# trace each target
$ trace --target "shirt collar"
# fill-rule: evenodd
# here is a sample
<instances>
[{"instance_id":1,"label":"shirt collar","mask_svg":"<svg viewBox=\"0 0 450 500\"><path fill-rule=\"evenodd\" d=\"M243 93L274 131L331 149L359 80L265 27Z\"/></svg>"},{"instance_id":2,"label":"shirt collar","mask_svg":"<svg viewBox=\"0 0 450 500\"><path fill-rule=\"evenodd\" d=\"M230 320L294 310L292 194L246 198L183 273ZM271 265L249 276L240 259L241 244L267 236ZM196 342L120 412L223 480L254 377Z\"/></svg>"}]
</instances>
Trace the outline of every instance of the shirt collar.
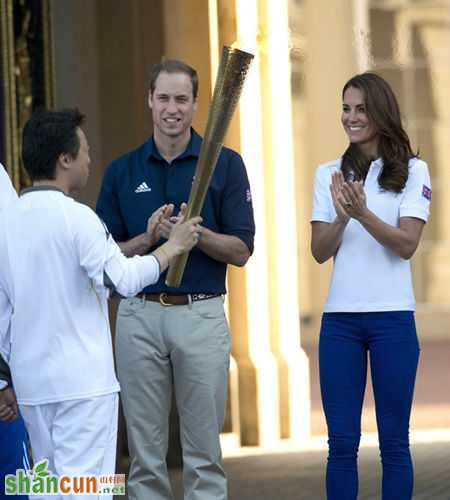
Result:
<instances>
[{"instance_id":1,"label":"shirt collar","mask_svg":"<svg viewBox=\"0 0 450 500\"><path fill-rule=\"evenodd\" d=\"M379 157L371 162L371 166L383 167L383 161L381 157Z\"/></svg>"},{"instance_id":2,"label":"shirt collar","mask_svg":"<svg viewBox=\"0 0 450 500\"><path fill-rule=\"evenodd\" d=\"M184 152L179 155L174 161L177 160L192 157L198 158L200 153L201 145L202 140L199 134L191 127L191 137L189 142ZM164 160L157 148L154 139L154 135L147 141L146 146L145 155L148 160L152 157L159 160Z\"/></svg>"},{"instance_id":3,"label":"shirt collar","mask_svg":"<svg viewBox=\"0 0 450 500\"><path fill-rule=\"evenodd\" d=\"M23 189L20 193L20 196L27 194L31 192L44 191L54 191L62 193L62 194L66 195L64 191L60 188L55 186L49 185L40 185L38 186L34 186L27 188Z\"/></svg>"}]
</instances>

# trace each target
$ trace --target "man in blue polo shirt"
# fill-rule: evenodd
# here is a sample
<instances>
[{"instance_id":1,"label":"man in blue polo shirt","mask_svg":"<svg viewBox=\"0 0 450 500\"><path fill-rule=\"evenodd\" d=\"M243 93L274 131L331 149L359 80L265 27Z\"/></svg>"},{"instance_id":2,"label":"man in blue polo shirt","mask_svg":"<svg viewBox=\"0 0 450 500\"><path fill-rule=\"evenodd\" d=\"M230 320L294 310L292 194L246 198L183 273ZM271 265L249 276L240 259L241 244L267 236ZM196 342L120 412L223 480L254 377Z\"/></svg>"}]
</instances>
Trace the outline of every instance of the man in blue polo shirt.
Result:
<instances>
[{"instance_id":1,"label":"man in blue polo shirt","mask_svg":"<svg viewBox=\"0 0 450 500\"><path fill-rule=\"evenodd\" d=\"M255 228L249 182L242 159L236 152L223 147L202 211L203 225L200 240L191 252L180 288L167 288L164 273L155 285L145 288L137 298L122 300L118 311L116 345L117 367L122 389L122 398L127 428L131 459L128 487L130 500L168 500L173 498L167 472L168 420L173 386L179 413L183 456L184 498L191 500L225 500L227 496L226 477L222 466L219 436L224 420L230 350L230 337L223 306L227 263L243 267L252 253ZM167 60L154 67L151 77L148 102L152 112L154 128L153 136L137 149L112 162L106 169L97 205L97 211L126 255L146 254L151 251L145 231L148 217L160 206L168 205L158 229L162 238L167 238L176 214L189 197L202 140L191 126L197 103L198 78L195 70L181 61Z\"/></svg>"}]
</instances>

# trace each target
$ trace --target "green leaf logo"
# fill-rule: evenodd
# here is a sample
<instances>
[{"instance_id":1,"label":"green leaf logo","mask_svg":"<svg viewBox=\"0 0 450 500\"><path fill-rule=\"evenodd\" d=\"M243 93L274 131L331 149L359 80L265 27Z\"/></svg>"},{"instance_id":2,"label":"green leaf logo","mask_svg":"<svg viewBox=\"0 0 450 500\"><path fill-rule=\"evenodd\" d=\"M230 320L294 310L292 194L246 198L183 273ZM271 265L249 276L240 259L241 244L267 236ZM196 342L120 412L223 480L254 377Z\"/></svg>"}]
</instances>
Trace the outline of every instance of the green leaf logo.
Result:
<instances>
[{"instance_id":1,"label":"green leaf logo","mask_svg":"<svg viewBox=\"0 0 450 500\"><path fill-rule=\"evenodd\" d=\"M47 470L48 464L48 460L44 459L37 463L36 463L33 469L34 475L37 476L41 477L45 477L49 475L49 473Z\"/></svg>"}]
</instances>

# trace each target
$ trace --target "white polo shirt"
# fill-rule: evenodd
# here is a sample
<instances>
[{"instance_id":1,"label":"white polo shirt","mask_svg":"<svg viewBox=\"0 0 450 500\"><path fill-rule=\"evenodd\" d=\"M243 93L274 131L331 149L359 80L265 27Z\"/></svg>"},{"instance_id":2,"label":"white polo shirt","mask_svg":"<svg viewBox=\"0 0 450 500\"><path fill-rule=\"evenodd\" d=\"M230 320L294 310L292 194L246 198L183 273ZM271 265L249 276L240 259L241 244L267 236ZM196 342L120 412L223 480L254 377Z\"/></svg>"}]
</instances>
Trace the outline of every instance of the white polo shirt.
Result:
<instances>
[{"instance_id":1,"label":"white polo shirt","mask_svg":"<svg viewBox=\"0 0 450 500\"><path fill-rule=\"evenodd\" d=\"M61 191L52 188L36 189L23 194L3 211L0 223L0 331L3 353L8 361L18 402L24 405L34 405L99 396L118 391L119 385L115 375L107 303L109 291L105 286L105 272L121 295L132 296L159 278L159 264L153 256L126 258L94 212L86 206L76 202Z\"/></svg>"},{"instance_id":2,"label":"white polo shirt","mask_svg":"<svg viewBox=\"0 0 450 500\"><path fill-rule=\"evenodd\" d=\"M13 200L17 198L17 194L12 185L11 181L4 168L0 162L0 212Z\"/></svg>"},{"instance_id":3,"label":"white polo shirt","mask_svg":"<svg viewBox=\"0 0 450 500\"><path fill-rule=\"evenodd\" d=\"M328 297L323 312L365 312L411 310L415 310L415 301L409 260L404 260L377 242L361 224L354 219L350 220L344 231L341 244L334 259L334 265ZM381 190L377 181L382 169L382 159L371 162L364 186L368 209L385 222L399 228L400 217L412 217L427 221L429 213L431 194L431 185L427 164L419 159L411 159L409 163L409 176L405 187L400 194ZM330 192L331 173L340 169L341 159L318 166L315 178L314 197L311 221L332 222L337 218Z\"/></svg>"},{"instance_id":4,"label":"white polo shirt","mask_svg":"<svg viewBox=\"0 0 450 500\"><path fill-rule=\"evenodd\" d=\"M3 209L13 200L17 198L17 194L12 185L11 181L4 168L0 162L0 217ZM0 380L0 389L3 389L7 384L5 381ZM1 349L0 352L1 355Z\"/></svg>"}]
</instances>

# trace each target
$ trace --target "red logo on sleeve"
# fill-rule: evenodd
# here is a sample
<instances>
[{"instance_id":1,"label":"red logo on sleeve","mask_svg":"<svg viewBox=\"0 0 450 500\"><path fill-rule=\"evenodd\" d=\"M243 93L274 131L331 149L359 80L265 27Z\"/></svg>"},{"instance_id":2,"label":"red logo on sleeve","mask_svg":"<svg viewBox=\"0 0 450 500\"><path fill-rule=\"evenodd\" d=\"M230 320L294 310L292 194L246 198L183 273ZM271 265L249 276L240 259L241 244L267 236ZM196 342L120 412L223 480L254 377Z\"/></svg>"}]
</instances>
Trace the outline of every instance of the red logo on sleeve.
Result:
<instances>
[{"instance_id":1,"label":"red logo on sleeve","mask_svg":"<svg viewBox=\"0 0 450 500\"><path fill-rule=\"evenodd\" d=\"M423 184L422 194L427 200L431 201L432 193L432 191L428 186L424 185Z\"/></svg>"}]
</instances>

